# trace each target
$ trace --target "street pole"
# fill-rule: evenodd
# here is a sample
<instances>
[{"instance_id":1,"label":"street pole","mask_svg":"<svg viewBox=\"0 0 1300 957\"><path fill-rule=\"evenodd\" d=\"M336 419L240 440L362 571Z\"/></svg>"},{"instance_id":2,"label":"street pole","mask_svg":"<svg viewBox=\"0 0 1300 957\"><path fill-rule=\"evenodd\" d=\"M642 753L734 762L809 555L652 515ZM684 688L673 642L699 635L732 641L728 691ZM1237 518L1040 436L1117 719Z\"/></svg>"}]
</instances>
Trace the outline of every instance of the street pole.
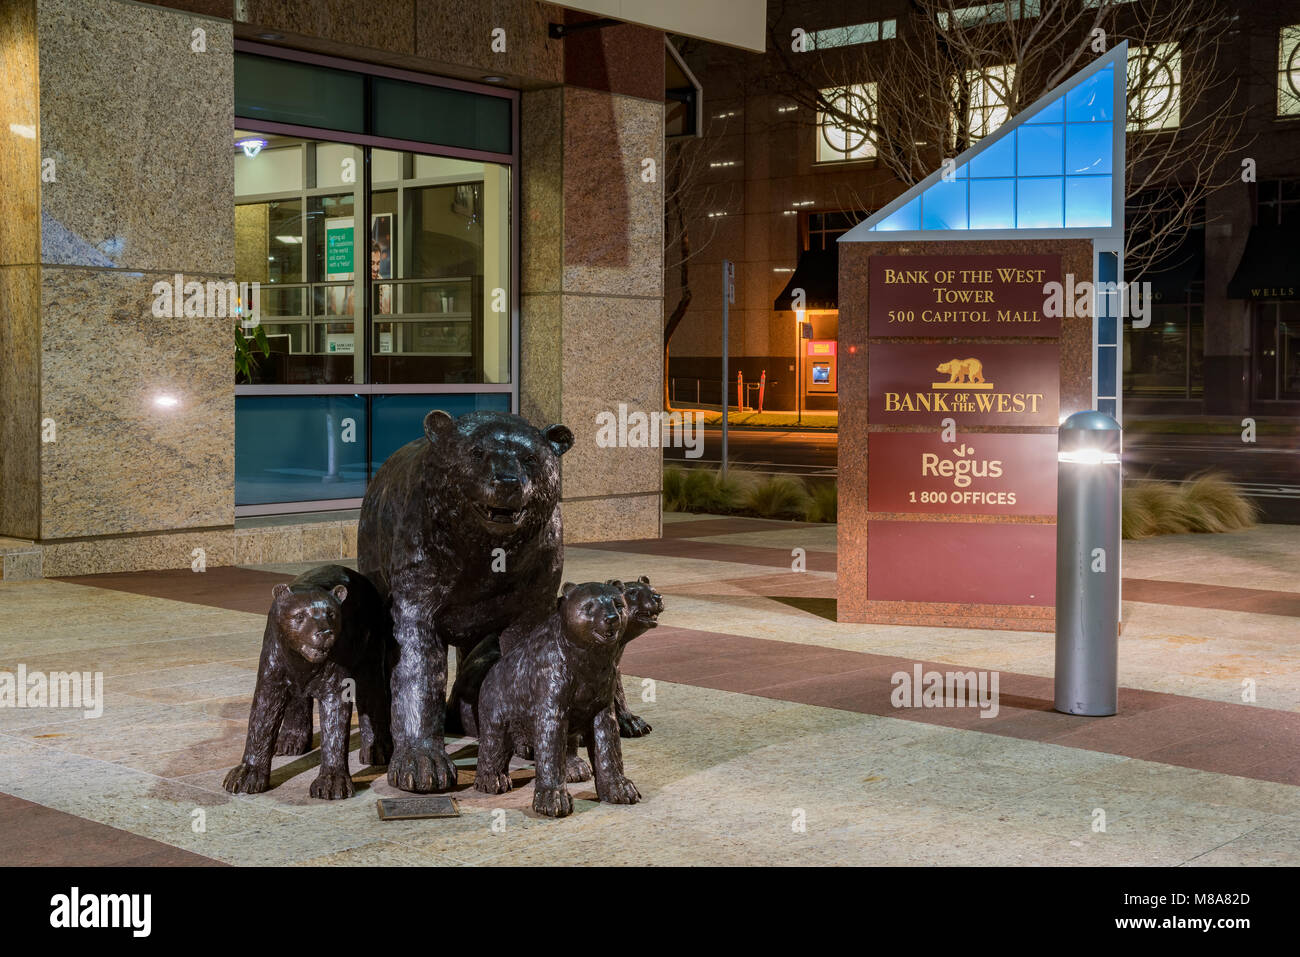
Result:
<instances>
[{"instance_id":1,"label":"street pole","mask_svg":"<svg viewBox=\"0 0 1300 957\"><path fill-rule=\"evenodd\" d=\"M728 427L729 423L728 404L729 391L728 354L729 333L728 329L729 315L729 304L734 301L734 265L730 260L723 260L723 269L722 310L722 376L721 381L722 417L721 472L724 477L727 471L728 451Z\"/></svg>"},{"instance_id":2,"label":"street pole","mask_svg":"<svg viewBox=\"0 0 1300 957\"><path fill-rule=\"evenodd\" d=\"M802 426L802 374L803 336L803 311L796 311L796 381L797 425Z\"/></svg>"}]
</instances>

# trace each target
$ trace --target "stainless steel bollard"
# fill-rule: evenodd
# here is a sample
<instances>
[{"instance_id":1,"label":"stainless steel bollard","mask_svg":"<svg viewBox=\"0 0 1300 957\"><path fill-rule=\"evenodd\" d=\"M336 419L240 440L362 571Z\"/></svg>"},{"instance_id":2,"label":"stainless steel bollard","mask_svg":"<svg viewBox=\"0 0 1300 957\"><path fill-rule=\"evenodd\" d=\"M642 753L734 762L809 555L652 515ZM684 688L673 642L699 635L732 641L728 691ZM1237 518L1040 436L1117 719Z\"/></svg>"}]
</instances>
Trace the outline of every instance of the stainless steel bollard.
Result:
<instances>
[{"instance_id":1,"label":"stainless steel bollard","mask_svg":"<svg viewBox=\"0 0 1300 957\"><path fill-rule=\"evenodd\" d=\"M1063 713L1099 716L1116 714L1118 703L1117 665L1120 579L1121 499L1121 430L1119 424L1107 414L1090 410L1073 414L1060 426L1058 450L1058 520L1056 596L1055 709Z\"/></svg>"}]
</instances>

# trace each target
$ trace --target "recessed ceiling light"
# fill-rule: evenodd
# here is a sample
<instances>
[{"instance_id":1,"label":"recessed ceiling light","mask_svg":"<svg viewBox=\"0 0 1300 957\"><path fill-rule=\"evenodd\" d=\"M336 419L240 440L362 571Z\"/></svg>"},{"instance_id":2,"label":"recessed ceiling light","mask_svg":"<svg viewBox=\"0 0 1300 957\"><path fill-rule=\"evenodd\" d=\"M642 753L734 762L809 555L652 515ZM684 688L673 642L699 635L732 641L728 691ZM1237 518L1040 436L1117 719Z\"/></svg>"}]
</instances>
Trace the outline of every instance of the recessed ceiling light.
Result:
<instances>
[{"instance_id":1,"label":"recessed ceiling light","mask_svg":"<svg viewBox=\"0 0 1300 957\"><path fill-rule=\"evenodd\" d=\"M284 34L276 32L265 32L257 34L257 39L268 40L280 40L284 39Z\"/></svg>"},{"instance_id":2,"label":"recessed ceiling light","mask_svg":"<svg viewBox=\"0 0 1300 957\"><path fill-rule=\"evenodd\" d=\"M505 82L505 77L496 75L487 75L480 78L485 82L490 83L501 83Z\"/></svg>"},{"instance_id":3,"label":"recessed ceiling light","mask_svg":"<svg viewBox=\"0 0 1300 957\"><path fill-rule=\"evenodd\" d=\"M245 155L250 158L256 157L263 148L267 146L268 141L263 138L254 137L241 139L235 143L236 147L242 148Z\"/></svg>"}]
</instances>

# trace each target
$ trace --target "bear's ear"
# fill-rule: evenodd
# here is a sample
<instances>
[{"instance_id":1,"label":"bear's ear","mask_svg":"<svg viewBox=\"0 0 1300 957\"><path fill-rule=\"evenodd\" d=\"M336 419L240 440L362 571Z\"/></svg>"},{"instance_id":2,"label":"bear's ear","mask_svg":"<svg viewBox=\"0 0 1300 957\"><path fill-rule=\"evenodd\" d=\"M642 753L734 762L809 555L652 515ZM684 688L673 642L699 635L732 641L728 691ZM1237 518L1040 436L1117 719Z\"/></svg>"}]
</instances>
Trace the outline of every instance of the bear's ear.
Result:
<instances>
[{"instance_id":1,"label":"bear's ear","mask_svg":"<svg viewBox=\"0 0 1300 957\"><path fill-rule=\"evenodd\" d=\"M649 585L650 581L649 577L645 575L641 575L638 580L642 584Z\"/></svg>"},{"instance_id":2,"label":"bear's ear","mask_svg":"<svg viewBox=\"0 0 1300 957\"><path fill-rule=\"evenodd\" d=\"M626 586L622 581L614 579L607 582L607 585L616 588L621 592L626 591Z\"/></svg>"},{"instance_id":3,"label":"bear's ear","mask_svg":"<svg viewBox=\"0 0 1300 957\"><path fill-rule=\"evenodd\" d=\"M432 410L426 416L423 423L424 433L430 441L436 443L439 439L451 433L455 427L455 421L447 412L440 410Z\"/></svg>"},{"instance_id":4,"label":"bear's ear","mask_svg":"<svg viewBox=\"0 0 1300 957\"><path fill-rule=\"evenodd\" d=\"M574 443L574 436L569 428L561 424L554 424L545 428L542 432L556 454L561 455L571 449Z\"/></svg>"},{"instance_id":5,"label":"bear's ear","mask_svg":"<svg viewBox=\"0 0 1300 957\"><path fill-rule=\"evenodd\" d=\"M279 583L274 586L272 590L273 597L273 601L278 601L290 592L288 584L284 583Z\"/></svg>"},{"instance_id":6,"label":"bear's ear","mask_svg":"<svg viewBox=\"0 0 1300 957\"><path fill-rule=\"evenodd\" d=\"M344 603L347 597L348 592L346 586L341 584L335 586L331 591L340 604Z\"/></svg>"},{"instance_id":7,"label":"bear's ear","mask_svg":"<svg viewBox=\"0 0 1300 957\"><path fill-rule=\"evenodd\" d=\"M577 588L576 584L572 582L565 582L561 588L561 592L562 596L567 597L571 592Z\"/></svg>"}]
</instances>

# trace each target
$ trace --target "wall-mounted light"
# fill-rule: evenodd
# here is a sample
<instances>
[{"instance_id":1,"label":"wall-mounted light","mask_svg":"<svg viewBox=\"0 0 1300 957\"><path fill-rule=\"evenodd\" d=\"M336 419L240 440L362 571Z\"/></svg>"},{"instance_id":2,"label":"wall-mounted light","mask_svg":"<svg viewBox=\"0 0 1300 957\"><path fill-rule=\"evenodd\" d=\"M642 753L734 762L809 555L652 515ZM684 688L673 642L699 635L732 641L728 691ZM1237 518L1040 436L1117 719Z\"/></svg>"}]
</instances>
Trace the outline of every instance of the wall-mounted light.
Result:
<instances>
[{"instance_id":1,"label":"wall-mounted light","mask_svg":"<svg viewBox=\"0 0 1300 957\"><path fill-rule=\"evenodd\" d=\"M172 395L160 393L154 397L154 404L159 407L164 408L173 408L179 405L179 399Z\"/></svg>"},{"instance_id":2,"label":"wall-mounted light","mask_svg":"<svg viewBox=\"0 0 1300 957\"><path fill-rule=\"evenodd\" d=\"M267 140L260 138L246 138L236 142L236 146L242 149L245 155L250 158L256 157L268 144Z\"/></svg>"},{"instance_id":3,"label":"wall-mounted light","mask_svg":"<svg viewBox=\"0 0 1300 957\"><path fill-rule=\"evenodd\" d=\"M505 77L497 75L486 75L481 77L482 81L487 83L498 84L505 82Z\"/></svg>"}]
</instances>

